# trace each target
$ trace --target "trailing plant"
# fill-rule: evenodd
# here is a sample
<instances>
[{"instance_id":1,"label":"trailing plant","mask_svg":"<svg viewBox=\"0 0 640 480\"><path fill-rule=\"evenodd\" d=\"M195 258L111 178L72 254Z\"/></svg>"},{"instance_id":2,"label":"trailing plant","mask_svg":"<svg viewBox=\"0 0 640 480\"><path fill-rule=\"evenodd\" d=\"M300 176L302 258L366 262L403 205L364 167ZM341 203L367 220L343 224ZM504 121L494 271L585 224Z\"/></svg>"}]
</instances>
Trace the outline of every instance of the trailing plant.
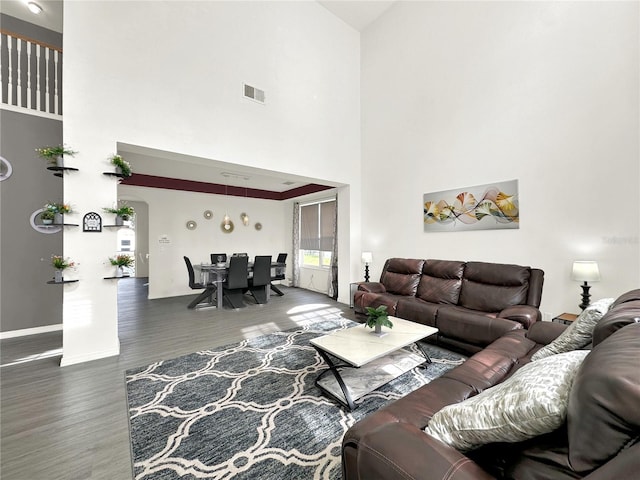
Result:
<instances>
[{"instance_id":1,"label":"trailing plant","mask_svg":"<svg viewBox=\"0 0 640 480\"><path fill-rule=\"evenodd\" d=\"M66 155L70 156L74 156L78 152L71 149L63 145L57 146L48 146L35 149L39 156L49 161L50 163L55 164L57 157Z\"/></svg>"},{"instance_id":2,"label":"trailing plant","mask_svg":"<svg viewBox=\"0 0 640 480\"><path fill-rule=\"evenodd\" d=\"M64 270L68 268L75 268L76 264L68 258L65 258L61 256L56 255L52 255L51 260L52 266L56 269L60 270Z\"/></svg>"},{"instance_id":3,"label":"trailing plant","mask_svg":"<svg viewBox=\"0 0 640 480\"><path fill-rule=\"evenodd\" d=\"M385 326L389 328L393 328L393 324L388 318L387 305L381 305L376 308L370 307L366 307L366 312L367 316L366 327L373 328L377 326Z\"/></svg>"},{"instance_id":4,"label":"trailing plant","mask_svg":"<svg viewBox=\"0 0 640 480\"><path fill-rule=\"evenodd\" d=\"M116 255L118 256L111 258L110 256L109 260L111 264L112 265L120 267L128 267L132 266L134 261L133 257L132 257L128 255L122 254L120 255Z\"/></svg>"},{"instance_id":5,"label":"trailing plant","mask_svg":"<svg viewBox=\"0 0 640 480\"><path fill-rule=\"evenodd\" d=\"M123 176L128 177L132 175L132 171L130 163L125 160L119 154L113 154L109 159L111 164L115 166L120 168Z\"/></svg>"},{"instance_id":6,"label":"trailing plant","mask_svg":"<svg viewBox=\"0 0 640 480\"><path fill-rule=\"evenodd\" d=\"M105 208L103 209L105 212L114 214L126 220L127 220L135 213L134 208L125 204L122 204L119 208Z\"/></svg>"}]
</instances>

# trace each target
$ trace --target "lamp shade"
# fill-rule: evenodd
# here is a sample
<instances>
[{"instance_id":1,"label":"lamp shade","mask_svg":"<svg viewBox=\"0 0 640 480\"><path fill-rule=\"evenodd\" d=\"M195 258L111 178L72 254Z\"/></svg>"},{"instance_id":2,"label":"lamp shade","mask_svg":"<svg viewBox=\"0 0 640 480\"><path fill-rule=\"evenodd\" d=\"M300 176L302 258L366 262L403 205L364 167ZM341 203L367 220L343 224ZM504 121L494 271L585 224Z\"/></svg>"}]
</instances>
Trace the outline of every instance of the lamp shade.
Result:
<instances>
[{"instance_id":1,"label":"lamp shade","mask_svg":"<svg viewBox=\"0 0 640 480\"><path fill-rule=\"evenodd\" d=\"M368 264L372 263L372 252L362 252L362 261L363 263Z\"/></svg>"},{"instance_id":2,"label":"lamp shade","mask_svg":"<svg viewBox=\"0 0 640 480\"><path fill-rule=\"evenodd\" d=\"M573 280L589 282L592 282L600 280L600 277L598 265L596 261L573 261L572 274L571 276Z\"/></svg>"}]
</instances>

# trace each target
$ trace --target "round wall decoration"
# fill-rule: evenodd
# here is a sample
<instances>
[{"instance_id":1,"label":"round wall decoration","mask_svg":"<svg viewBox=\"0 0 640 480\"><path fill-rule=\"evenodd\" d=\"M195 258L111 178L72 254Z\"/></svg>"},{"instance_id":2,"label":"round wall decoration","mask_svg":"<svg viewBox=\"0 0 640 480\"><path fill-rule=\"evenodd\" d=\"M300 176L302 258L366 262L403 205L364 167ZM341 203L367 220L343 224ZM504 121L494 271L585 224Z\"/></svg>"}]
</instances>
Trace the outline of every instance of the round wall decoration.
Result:
<instances>
[{"instance_id":1,"label":"round wall decoration","mask_svg":"<svg viewBox=\"0 0 640 480\"><path fill-rule=\"evenodd\" d=\"M204 218L208 220L212 219L213 217L213 212L210 210L205 210L203 213Z\"/></svg>"},{"instance_id":2,"label":"round wall decoration","mask_svg":"<svg viewBox=\"0 0 640 480\"><path fill-rule=\"evenodd\" d=\"M189 230L194 230L197 228L197 224L194 220L190 220L186 222L186 228Z\"/></svg>"},{"instance_id":3,"label":"round wall decoration","mask_svg":"<svg viewBox=\"0 0 640 480\"><path fill-rule=\"evenodd\" d=\"M221 230L225 233L229 233L233 232L234 228L234 224L233 221L229 220L227 222L223 221L220 226Z\"/></svg>"},{"instance_id":4,"label":"round wall decoration","mask_svg":"<svg viewBox=\"0 0 640 480\"><path fill-rule=\"evenodd\" d=\"M6 159L5 158L0 156L0 181L1 181L5 180L11 176L12 172L12 166L10 162Z\"/></svg>"},{"instance_id":5,"label":"round wall decoration","mask_svg":"<svg viewBox=\"0 0 640 480\"><path fill-rule=\"evenodd\" d=\"M258 222L258 223L255 224L255 229L259 231L260 230L262 229L262 224Z\"/></svg>"},{"instance_id":6,"label":"round wall decoration","mask_svg":"<svg viewBox=\"0 0 640 480\"><path fill-rule=\"evenodd\" d=\"M60 232L62 229L62 225L44 225L36 223L36 218L46 209L42 208L33 212L30 218L30 223L33 229L41 233L46 234L51 234Z\"/></svg>"}]
</instances>

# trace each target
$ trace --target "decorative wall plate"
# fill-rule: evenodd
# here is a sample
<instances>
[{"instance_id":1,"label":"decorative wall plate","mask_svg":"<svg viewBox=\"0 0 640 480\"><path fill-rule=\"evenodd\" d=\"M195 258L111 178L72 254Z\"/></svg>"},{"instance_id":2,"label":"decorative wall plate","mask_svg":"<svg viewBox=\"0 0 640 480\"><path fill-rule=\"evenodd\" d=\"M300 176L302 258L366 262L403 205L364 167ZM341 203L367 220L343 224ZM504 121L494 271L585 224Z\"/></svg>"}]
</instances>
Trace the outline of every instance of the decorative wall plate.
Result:
<instances>
[{"instance_id":1,"label":"decorative wall plate","mask_svg":"<svg viewBox=\"0 0 640 480\"><path fill-rule=\"evenodd\" d=\"M186 222L186 228L190 230L194 230L197 228L197 224L194 220L190 220Z\"/></svg>"},{"instance_id":2,"label":"decorative wall plate","mask_svg":"<svg viewBox=\"0 0 640 480\"><path fill-rule=\"evenodd\" d=\"M234 229L234 225L233 221L229 220L228 223L222 222L221 221L220 227L223 233L231 233Z\"/></svg>"},{"instance_id":3,"label":"decorative wall plate","mask_svg":"<svg viewBox=\"0 0 640 480\"><path fill-rule=\"evenodd\" d=\"M95 212L88 212L83 218L83 231L86 232L98 232L98 233L102 231L102 220L100 215Z\"/></svg>"},{"instance_id":4,"label":"decorative wall plate","mask_svg":"<svg viewBox=\"0 0 640 480\"><path fill-rule=\"evenodd\" d=\"M203 213L204 218L208 220L212 219L213 217L213 212L210 210L205 210Z\"/></svg>"},{"instance_id":5,"label":"decorative wall plate","mask_svg":"<svg viewBox=\"0 0 640 480\"><path fill-rule=\"evenodd\" d=\"M262 229L262 224L258 222L258 223L255 224L255 229L259 231L260 230Z\"/></svg>"}]
</instances>

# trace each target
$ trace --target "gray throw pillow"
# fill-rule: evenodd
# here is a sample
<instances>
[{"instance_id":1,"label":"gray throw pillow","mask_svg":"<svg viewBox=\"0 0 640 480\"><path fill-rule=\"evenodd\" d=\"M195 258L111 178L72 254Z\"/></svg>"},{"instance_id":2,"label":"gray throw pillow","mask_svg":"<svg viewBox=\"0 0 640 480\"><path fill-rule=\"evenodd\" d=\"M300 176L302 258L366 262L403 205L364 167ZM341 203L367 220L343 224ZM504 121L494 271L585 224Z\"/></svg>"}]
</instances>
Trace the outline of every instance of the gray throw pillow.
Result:
<instances>
[{"instance_id":1,"label":"gray throw pillow","mask_svg":"<svg viewBox=\"0 0 640 480\"><path fill-rule=\"evenodd\" d=\"M535 361L555 354L583 348L591 343L593 331L596 324L608 311L614 300L613 298L606 298L597 301L590 305L570 324L568 328L549 344L545 346L531 356L531 361Z\"/></svg>"},{"instance_id":2,"label":"gray throw pillow","mask_svg":"<svg viewBox=\"0 0 640 480\"><path fill-rule=\"evenodd\" d=\"M447 406L436 412L425 429L426 433L461 451L471 450L485 444L497 442L519 442L554 430L560 427L566 419L569 394L573 380L583 360L589 352L584 349L551 356L524 366L503 382L459 403Z\"/></svg>"}]
</instances>

